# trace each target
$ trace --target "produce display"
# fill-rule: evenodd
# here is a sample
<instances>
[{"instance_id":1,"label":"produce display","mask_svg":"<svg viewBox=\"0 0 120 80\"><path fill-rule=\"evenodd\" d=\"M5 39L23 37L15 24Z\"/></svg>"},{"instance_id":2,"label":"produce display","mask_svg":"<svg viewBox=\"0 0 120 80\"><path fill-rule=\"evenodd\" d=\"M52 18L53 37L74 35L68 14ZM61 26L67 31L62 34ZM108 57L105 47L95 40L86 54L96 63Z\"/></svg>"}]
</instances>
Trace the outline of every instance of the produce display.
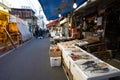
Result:
<instances>
[{"instance_id":1,"label":"produce display","mask_svg":"<svg viewBox=\"0 0 120 80\"><path fill-rule=\"evenodd\" d=\"M61 51L57 45L50 45L50 49L49 53L50 57L61 57Z\"/></svg>"},{"instance_id":2,"label":"produce display","mask_svg":"<svg viewBox=\"0 0 120 80\"><path fill-rule=\"evenodd\" d=\"M63 40L68 40L68 41L74 38L70 37L61 37L59 38L52 38L55 40L60 40L58 41Z\"/></svg>"},{"instance_id":3,"label":"produce display","mask_svg":"<svg viewBox=\"0 0 120 80\"><path fill-rule=\"evenodd\" d=\"M79 40L76 44L79 46L82 46L88 44L88 42L83 40Z\"/></svg>"},{"instance_id":4,"label":"produce display","mask_svg":"<svg viewBox=\"0 0 120 80\"><path fill-rule=\"evenodd\" d=\"M78 55L77 53L77 55L73 53L71 53L70 56L74 61L82 59L91 59L91 57L90 56L85 54L83 55Z\"/></svg>"},{"instance_id":5,"label":"produce display","mask_svg":"<svg viewBox=\"0 0 120 80\"><path fill-rule=\"evenodd\" d=\"M76 48L73 46L69 45L64 48Z\"/></svg>"},{"instance_id":6,"label":"produce display","mask_svg":"<svg viewBox=\"0 0 120 80\"><path fill-rule=\"evenodd\" d=\"M120 72L120 70L110 65L105 62L104 62L93 55L80 48L74 45L77 43L80 43L81 46L83 42L84 44L84 41L74 40L72 41L71 41L59 43L58 44L63 53L62 52L63 59L68 68L68 70L69 68L72 74L75 78L77 80L100 80L107 79L111 77L119 76ZM68 49L69 48L71 49Z\"/></svg>"},{"instance_id":7,"label":"produce display","mask_svg":"<svg viewBox=\"0 0 120 80\"><path fill-rule=\"evenodd\" d=\"M76 48L73 50L71 51L73 52L82 52L80 49Z\"/></svg>"},{"instance_id":8,"label":"produce display","mask_svg":"<svg viewBox=\"0 0 120 80\"><path fill-rule=\"evenodd\" d=\"M18 33L19 29L18 31L18 27L16 23L10 23L8 24L9 28L8 26L8 31L14 33L12 32L17 33Z\"/></svg>"},{"instance_id":9,"label":"produce display","mask_svg":"<svg viewBox=\"0 0 120 80\"><path fill-rule=\"evenodd\" d=\"M101 63L103 62L99 63L101 62L97 63L94 61L87 61L84 63L80 65L84 68L84 71L90 71L92 74L92 72L97 73L104 73L109 71L109 69L106 63Z\"/></svg>"}]
</instances>

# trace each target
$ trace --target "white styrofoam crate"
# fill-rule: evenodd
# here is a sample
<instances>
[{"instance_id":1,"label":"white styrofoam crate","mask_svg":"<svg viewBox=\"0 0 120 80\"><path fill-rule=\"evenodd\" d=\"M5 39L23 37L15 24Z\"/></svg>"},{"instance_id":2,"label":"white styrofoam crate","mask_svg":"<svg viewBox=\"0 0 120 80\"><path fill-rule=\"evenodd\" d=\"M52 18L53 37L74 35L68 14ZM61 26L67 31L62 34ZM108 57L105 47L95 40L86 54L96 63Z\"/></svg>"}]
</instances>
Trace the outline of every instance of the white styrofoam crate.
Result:
<instances>
[{"instance_id":1,"label":"white styrofoam crate","mask_svg":"<svg viewBox=\"0 0 120 80\"><path fill-rule=\"evenodd\" d=\"M60 66L61 66L61 57L50 57L50 63L51 67Z\"/></svg>"},{"instance_id":2,"label":"white styrofoam crate","mask_svg":"<svg viewBox=\"0 0 120 80\"><path fill-rule=\"evenodd\" d=\"M85 76L83 75L81 71L79 71L76 64L71 64L71 69L70 70L72 74L76 80L87 80Z\"/></svg>"},{"instance_id":3,"label":"white styrofoam crate","mask_svg":"<svg viewBox=\"0 0 120 80\"><path fill-rule=\"evenodd\" d=\"M70 67L69 62L68 55L67 54L63 54L62 56L65 63L69 70L69 65Z\"/></svg>"}]
</instances>

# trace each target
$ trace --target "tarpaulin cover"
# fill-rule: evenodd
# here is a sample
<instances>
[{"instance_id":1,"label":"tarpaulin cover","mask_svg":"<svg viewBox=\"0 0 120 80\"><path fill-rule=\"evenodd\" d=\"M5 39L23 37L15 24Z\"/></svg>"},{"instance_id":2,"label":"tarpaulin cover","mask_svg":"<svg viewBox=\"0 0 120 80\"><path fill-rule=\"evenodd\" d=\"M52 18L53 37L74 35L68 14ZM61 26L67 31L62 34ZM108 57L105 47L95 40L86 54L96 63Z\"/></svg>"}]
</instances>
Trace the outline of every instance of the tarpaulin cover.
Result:
<instances>
[{"instance_id":1,"label":"tarpaulin cover","mask_svg":"<svg viewBox=\"0 0 120 80\"><path fill-rule=\"evenodd\" d=\"M32 36L32 34L30 32L28 28L28 25L24 23L26 22L19 18L16 18L17 25L20 32L22 36L22 41L25 41L31 38Z\"/></svg>"},{"instance_id":2,"label":"tarpaulin cover","mask_svg":"<svg viewBox=\"0 0 120 80\"><path fill-rule=\"evenodd\" d=\"M27 27L27 25L19 24L17 24L17 25L22 36L22 41L25 41L31 38L32 36L32 35L29 31Z\"/></svg>"},{"instance_id":3,"label":"tarpaulin cover","mask_svg":"<svg viewBox=\"0 0 120 80\"><path fill-rule=\"evenodd\" d=\"M39 0L40 3L46 16L48 20L53 20L58 18L58 14L61 13L62 17L63 16L72 11L73 9L74 11L73 6L74 1L76 1L77 5L79 6L86 0Z\"/></svg>"}]
</instances>

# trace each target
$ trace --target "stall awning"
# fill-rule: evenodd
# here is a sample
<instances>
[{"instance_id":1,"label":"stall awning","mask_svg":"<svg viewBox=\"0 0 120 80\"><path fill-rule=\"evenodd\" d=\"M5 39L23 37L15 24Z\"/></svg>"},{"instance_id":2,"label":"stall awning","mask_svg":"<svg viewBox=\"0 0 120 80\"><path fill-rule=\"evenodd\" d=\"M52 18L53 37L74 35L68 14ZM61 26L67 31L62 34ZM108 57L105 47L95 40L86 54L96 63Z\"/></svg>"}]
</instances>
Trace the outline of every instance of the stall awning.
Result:
<instances>
[{"instance_id":1,"label":"stall awning","mask_svg":"<svg viewBox=\"0 0 120 80\"><path fill-rule=\"evenodd\" d=\"M57 18L56 20L55 20L51 22L46 25L47 27L48 28L55 25L59 22Z\"/></svg>"},{"instance_id":2,"label":"stall awning","mask_svg":"<svg viewBox=\"0 0 120 80\"><path fill-rule=\"evenodd\" d=\"M73 5L74 1L76 1L77 5L80 6L85 0L39 0L40 3L46 16L48 20L54 20L58 18L58 14L61 13L62 17L63 16L72 11L73 9L74 11Z\"/></svg>"}]
</instances>

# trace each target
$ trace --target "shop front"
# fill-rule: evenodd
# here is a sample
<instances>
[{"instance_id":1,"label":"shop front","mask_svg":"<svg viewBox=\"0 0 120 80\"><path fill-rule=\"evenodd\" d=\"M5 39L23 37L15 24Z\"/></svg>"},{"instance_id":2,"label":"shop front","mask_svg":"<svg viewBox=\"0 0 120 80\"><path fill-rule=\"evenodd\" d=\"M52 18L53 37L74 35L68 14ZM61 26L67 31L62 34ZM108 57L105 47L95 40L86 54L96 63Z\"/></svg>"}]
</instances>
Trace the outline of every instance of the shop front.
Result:
<instances>
[{"instance_id":1,"label":"shop front","mask_svg":"<svg viewBox=\"0 0 120 80\"><path fill-rule=\"evenodd\" d=\"M60 25L58 25L62 27L62 37L63 38L59 38L59 41L55 42L54 43L55 38L53 38L53 39L50 46L50 51L51 53L51 50L56 51L56 47L58 51L61 51L58 55L62 54L60 55L62 56L53 56L56 57L61 57L62 66L68 78L68 80L114 80L119 80L120 78L120 66L116 64L120 64L119 58L119 45L120 47L119 40L119 25L120 27L119 21L120 23L119 19L120 15L119 14L120 11L119 6L120 1L116 0L105 0L107 1L101 0L89 0L82 3L84 4L80 6L76 9L63 16L63 17L58 19L60 19ZM69 34L70 40L65 40L63 37L67 36L68 32ZM53 52L53 54L57 55L57 53L58 52ZM53 47L54 45L54 49L51 49L52 46ZM68 21L64 21L66 20L67 17L68 19ZM67 30L68 27L69 32Z\"/></svg>"},{"instance_id":2,"label":"shop front","mask_svg":"<svg viewBox=\"0 0 120 80\"><path fill-rule=\"evenodd\" d=\"M0 52L2 52L6 45L8 40L7 33L5 32L7 29L8 21L9 17L9 13L8 12L9 8L2 4L0 6ZM4 9L5 6L6 9Z\"/></svg>"}]
</instances>

